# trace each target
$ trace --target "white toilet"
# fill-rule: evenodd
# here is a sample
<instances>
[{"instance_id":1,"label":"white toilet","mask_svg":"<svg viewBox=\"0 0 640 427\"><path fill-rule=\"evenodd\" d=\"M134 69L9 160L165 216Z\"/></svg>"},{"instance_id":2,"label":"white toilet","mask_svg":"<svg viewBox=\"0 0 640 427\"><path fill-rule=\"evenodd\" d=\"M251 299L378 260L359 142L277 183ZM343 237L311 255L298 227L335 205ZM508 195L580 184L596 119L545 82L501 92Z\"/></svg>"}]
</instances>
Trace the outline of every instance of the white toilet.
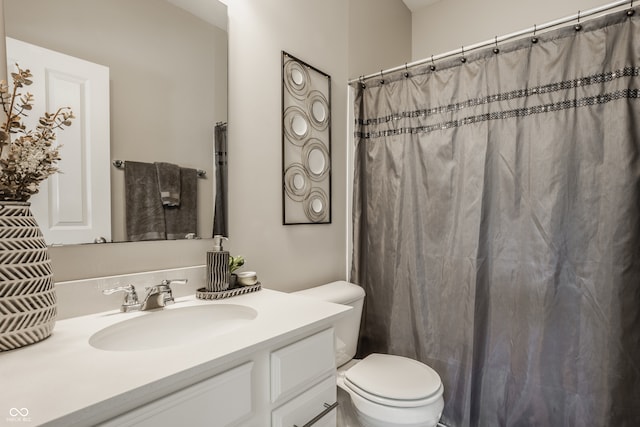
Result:
<instances>
[{"instance_id":1,"label":"white toilet","mask_svg":"<svg viewBox=\"0 0 640 427\"><path fill-rule=\"evenodd\" d=\"M354 360L365 293L361 287L344 281L340 281L297 292L295 294L354 307L352 311L334 325L336 337L336 363L338 367L338 386L348 393L360 421L364 427L433 427L437 425L444 406L442 382L438 374L430 367L418 361L404 357L382 354L372 354L361 360Z\"/></svg>"}]
</instances>

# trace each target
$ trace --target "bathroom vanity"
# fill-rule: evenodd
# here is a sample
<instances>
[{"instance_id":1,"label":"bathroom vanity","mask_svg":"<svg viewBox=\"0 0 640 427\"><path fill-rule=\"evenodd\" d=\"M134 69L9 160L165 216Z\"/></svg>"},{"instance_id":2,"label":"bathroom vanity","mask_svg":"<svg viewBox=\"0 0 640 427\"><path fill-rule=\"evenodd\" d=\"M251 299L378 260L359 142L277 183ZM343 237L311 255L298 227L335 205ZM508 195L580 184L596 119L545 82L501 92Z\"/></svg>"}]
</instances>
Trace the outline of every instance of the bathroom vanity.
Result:
<instances>
[{"instance_id":1,"label":"bathroom vanity","mask_svg":"<svg viewBox=\"0 0 640 427\"><path fill-rule=\"evenodd\" d=\"M159 311L123 313L116 310L58 321L51 337L37 344L0 354L0 404L0 425L95 426L253 426L305 426L315 419L314 426L336 426L336 397L333 323L349 311L349 307L264 289L258 292L217 301L201 301L192 296L176 298L176 303ZM207 322L212 326L203 328L199 322Z\"/></svg>"}]
</instances>

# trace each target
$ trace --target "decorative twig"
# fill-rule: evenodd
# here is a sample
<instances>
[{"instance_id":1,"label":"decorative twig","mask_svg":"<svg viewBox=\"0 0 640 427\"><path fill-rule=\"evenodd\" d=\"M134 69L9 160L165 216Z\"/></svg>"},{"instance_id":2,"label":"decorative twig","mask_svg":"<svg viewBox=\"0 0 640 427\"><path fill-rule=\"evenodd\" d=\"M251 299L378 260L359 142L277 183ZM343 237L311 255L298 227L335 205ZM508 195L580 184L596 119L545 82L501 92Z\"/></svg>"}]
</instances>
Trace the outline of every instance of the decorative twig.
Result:
<instances>
[{"instance_id":1,"label":"decorative twig","mask_svg":"<svg viewBox=\"0 0 640 427\"><path fill-rule=\"evenodd\" d=\"M71 125L74 116L69 107L61 107L53 114L45 112L43 117L39 119L35 131L27 130L22 121L22 117L27 117L27 112L31 110L34 99L33 95L29 93L23 95L17 91L24 86L32 84L31 78L32 74L28 69L23 70L16 64L18 72L10 74L13 80L13 87L11 93L6 82L0 82L0 101L6 120L0 126L0 200L9 200L26 201L32 195L38 192L38 184L52 174L58 172L56 164L60 159L59 154L59 145L55 146L52 142L56 139L55 131ZM10 136L16 132L22 135L12 141Z\"/></svg>"}]
</instances>

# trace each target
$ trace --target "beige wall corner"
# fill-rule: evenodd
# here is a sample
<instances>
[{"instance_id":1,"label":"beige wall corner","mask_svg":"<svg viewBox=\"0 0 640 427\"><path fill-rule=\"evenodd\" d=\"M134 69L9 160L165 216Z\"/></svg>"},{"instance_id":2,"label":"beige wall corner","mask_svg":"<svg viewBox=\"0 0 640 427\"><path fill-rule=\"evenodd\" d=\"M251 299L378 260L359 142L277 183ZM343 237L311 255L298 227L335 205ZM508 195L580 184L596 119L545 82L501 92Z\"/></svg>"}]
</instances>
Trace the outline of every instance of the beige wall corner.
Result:
<instances>
[{"instance_id":1,"label":"beige wall corner","mask_svg":"<svg viewBox=\"0 0 640 427\"><path fill-rule=\"evenodd\" d=\"M412 13L412 61L416 61L490 39L538 25L609 3L609 0L541 0L533 2L506 0L442 0Z\"/></svg>"},{"instance_id":2,"label":"beige wall corner","mask_svg":"<svg viewBox=\"0 0 640 427\"><path fill-rule=\"evenodd\" d=\"M401 0L349 0L349 29L348 33L349 57L349 77L353 78L374 73L380 70L394 67L411 61L412 14Z\"/></svg>"}]
</instances>

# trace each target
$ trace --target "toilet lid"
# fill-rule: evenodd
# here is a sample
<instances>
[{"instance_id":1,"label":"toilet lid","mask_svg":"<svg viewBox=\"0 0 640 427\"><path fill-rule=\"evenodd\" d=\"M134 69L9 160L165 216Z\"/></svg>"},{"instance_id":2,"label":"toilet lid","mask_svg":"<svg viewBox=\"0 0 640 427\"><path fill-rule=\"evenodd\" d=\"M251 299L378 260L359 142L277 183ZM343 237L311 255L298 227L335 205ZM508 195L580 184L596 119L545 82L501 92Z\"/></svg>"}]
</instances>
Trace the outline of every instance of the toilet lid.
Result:
<instances>
[{"instance_id":1,"label":"toilet lid","mask_svg":"<svg viewBox=\"0 0 640 427\"><path fill-rule=\"evenodd\" d=\"M430 367L415 360L399 356L380 354L371 354L351 368L345 372L345 383L355 392L379 403L390 404L387 400L392 401L405 401L404 404L398 404L392 406L406 406L412 400L418 406L435 395L442 393L442 384L439 375Z\"/></svg>"}]
</instances>

